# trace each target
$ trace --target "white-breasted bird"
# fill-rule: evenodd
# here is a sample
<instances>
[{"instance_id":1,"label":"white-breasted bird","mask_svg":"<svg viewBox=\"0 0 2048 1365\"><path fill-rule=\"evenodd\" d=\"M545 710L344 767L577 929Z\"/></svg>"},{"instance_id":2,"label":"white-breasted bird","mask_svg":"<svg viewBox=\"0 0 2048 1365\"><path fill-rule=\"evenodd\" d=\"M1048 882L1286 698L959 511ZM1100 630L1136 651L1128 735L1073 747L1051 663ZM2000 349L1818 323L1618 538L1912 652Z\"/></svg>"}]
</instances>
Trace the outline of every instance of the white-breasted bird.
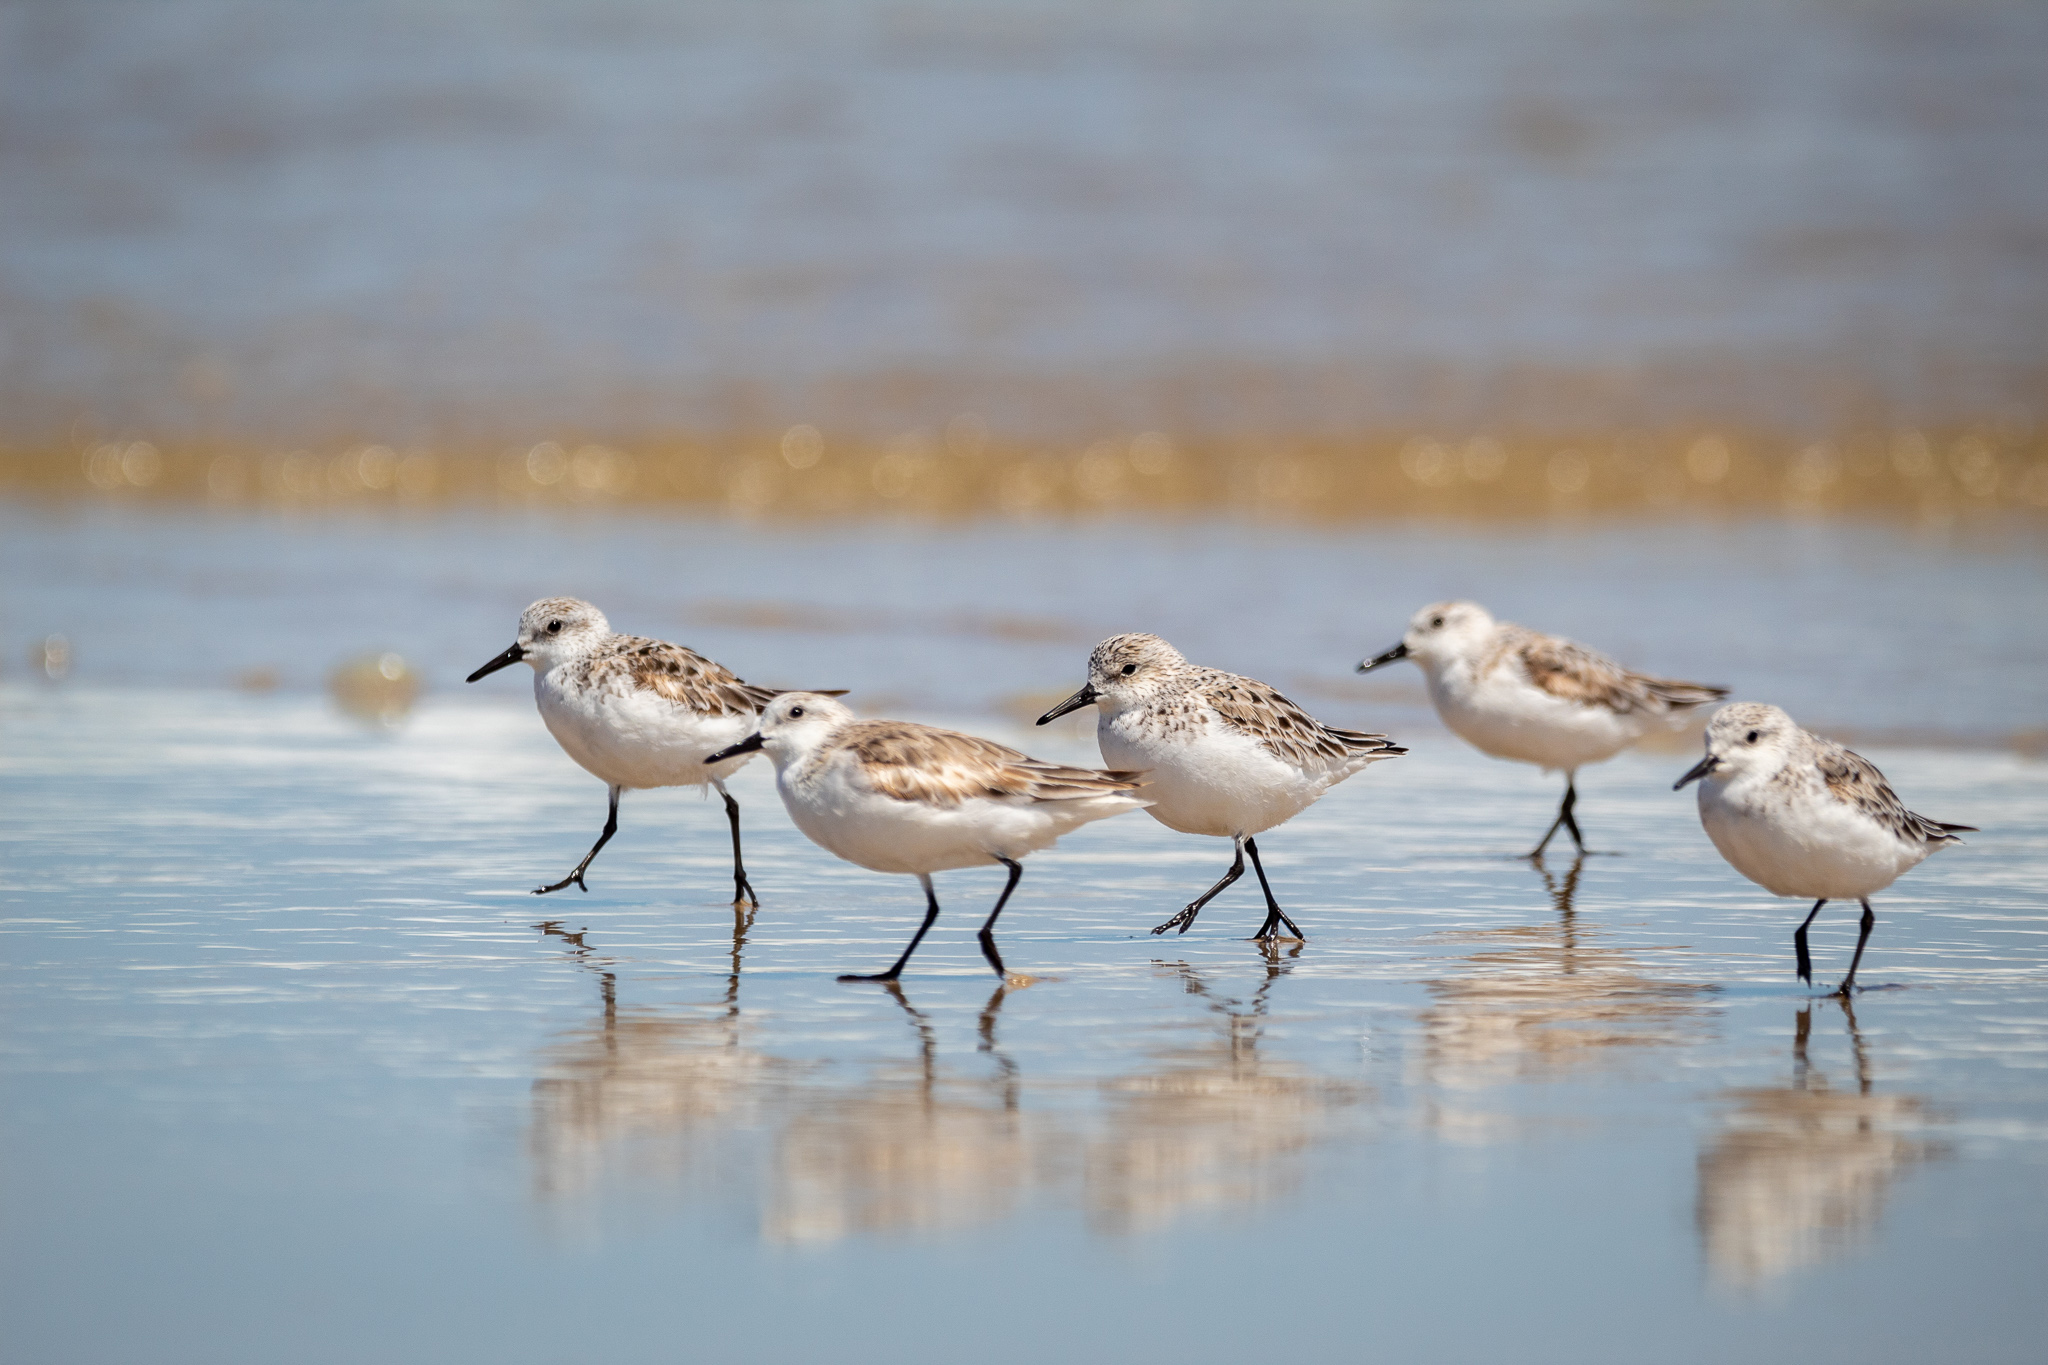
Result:
<instances>
[{"instance_id":1,"label":"white-breasted bird","mask_svg":"<svg viewBox=\"0 0 2048 1365\"><path fill-rule=\"evenodd\" d=\"M1862 907L1859 935L1851 967L1835 993L1848 997L1876 918L1868 898L1973 827L1930 820L1907 809L1874 764L1841 745L1803 730L1781 708L1761 703L1735 703L1717 710L1706 729L1704 758L1675 783L1674 791L1697 780L1699 817L1713 844L1736 870L1776 895L1816 899L1794 936L1798 976L1812 982L1806 929L1829 899L1857 899Z\"/></svg>"},{"instance_id":2,"label":"white-breasted bird","mask_svg":"<svg viewBox=\"0 0 2048 1365\"><path fill-rule=\"evenodd\" d=\"M715 760L708 756L752 732L761 710L779 692L746 683L723 666L683 646L647 638L613 633L604 614L586 601L564 597L536 601L521 615L515 644L467 677L471 683L522 660L533 668L536 703L546 726L570 758L608 785L608 817L597 843L565 879L536 889L542 895L574 885L587 892L584 871L617 830L618 801L625 790L692 785L713 787L723 799L731 830L736 905L757 903L742 862L738 804L723 783L747 758Z\"/></svg>"},{"instance_id":3,"label":"white-breasted bird","mask_svg":"<svg viewBox=\"0 0 2048 1365\"><path fill-rule=\"evenodd\" d=\"M1157 635L1134 633L1107 638L1091 653L1087 683L1038 719L1040 725L1089 704L1098 707L1097 737L1105 763L1144 772L1150 815L1177 831L1233 839L1234 865L1214 886L1152 932L1186 931L1206 904L1241 876L1248 853L1265 895L1268 915L1255 938L1275 939L1282 923L1296 939L1302 933L1276 902L1253 837L1288 820L1318 799L1326 790L1372 763L1406 753L1384 736L1326 727L1266 683L1194 664Z\"/></svg>"},{"instance_id":4,"label":"white-breasted bird","mask_svg":"<svg viewBox=\"0 0 2048 1365\"><path fill-rule=\"evenodd\" d=\"M823 694L785 693L764 707L755 733L710 756L713 763L740 759L764 749L776 767L778 791L793 822L813 841L846 861L880 872L916 875L926 894L928 912L897 962L879 974L840 976L840 981L895 981L939 914L932 872L1000 864L1009 871L1007 883L978 936L982 954L1000 978L1007 975L992 930L1022 875L1021 858L1084 824L1145 806L1138 774L1071 767L1039 760L991 740L911 722L858 718L848 707Z\"/></svg>"},{"instance_id":5,"label":"white-breasted bird","mask_svg":"<svg viewBox=\"0 0 2048 1365\"><path fill-rule=\"evenodd\" d=\"M1560 827L1567 831L1581 851L1586 847L1574 815L1576 770L1607 759L1655 730L1674 727L1691 709L1723 699L1726 688L1641 675L1582 645L1495 619L1477 603L1446 600L1415 612L1400 644L1357 665L1361 674L1405 658L1423 667L1430 699L1447 728L1488 755L1564 772L1568 783L1556 818L1529 856L1539 858Z\"/></svg>"}]
</instances>

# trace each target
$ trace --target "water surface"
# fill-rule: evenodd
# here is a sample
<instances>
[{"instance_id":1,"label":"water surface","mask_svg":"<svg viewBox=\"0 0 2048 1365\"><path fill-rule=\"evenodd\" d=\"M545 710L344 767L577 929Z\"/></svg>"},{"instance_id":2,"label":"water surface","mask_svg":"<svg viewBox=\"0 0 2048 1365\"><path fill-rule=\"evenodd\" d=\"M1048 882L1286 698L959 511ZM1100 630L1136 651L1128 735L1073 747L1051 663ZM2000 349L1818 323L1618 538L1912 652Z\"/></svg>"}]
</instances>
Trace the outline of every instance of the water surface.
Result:
<instances>
[{"instance_id":1,"label":"water surface","mask_svg":"<svg viewBox=\"0 0 2048 1365\"><path fill-rule=\"evenodd\" d=\"M47 630L69 631L77 667L64 683L12 675L0 698L0 1312L22 1360L557 1360L607 1353L779 1360L1135 1359L2026 1360L2039 1352L2048 1134L2048 770L1995 740L2039 722L2039 639L2010 627L2040 585L2029 542L1957 543L1846 525L1337 536L1211 526L746 529L734 525L439 518L410 522L28 514L8 520L8 667ZM764 680L852 685L870 711L918 714L1086 762L1085 727L1024 728L1025 698L1070 689L1097 631L1153 624L1201 657L1274 676L1335 722L1388 727L1410 746L1261 841L1281 898L1310 940L1269 954L1245 939L1262 915L1248 878L1175 938L1146 932L1222 872L1226 849L1134 815L1092 826L1031 861L1000 938L1021 985L999 987L972 940L1000 878L971 870L938 878L945 912L896 993L832 979L887 964L916 924L916 884L839 864L792 831L760 763L738 777L760 912L735 918L720 809L687 792L634 793L584 895L530 896L580 858L603 818L603 790L549 741L517 676L456 681L503 646L525 600L567 586L599 598L622 627L685 638ZM1584 774L1579 814L1599 857L1517 860L1554 809L1556 779L1477 756L1430 723L1412 679L1349 681L1419 600L1462 588L1681 676L1704 676L1881 734L1926 720L1984 746L1869 748L1916 810L1984 828L1886 891L1854 1005L1811 997L1791 975L1797 915L1726 868L1671 785L1688 752L1632 753ZM351 720L316 689L333 662L396 647L427 679L423 701L395 727ZM1813 939L1823 985L1847 966L1854 920L1830 909ZM279 670L271 691L223 686L259 664Z\"/></svg>"}]
</instances>

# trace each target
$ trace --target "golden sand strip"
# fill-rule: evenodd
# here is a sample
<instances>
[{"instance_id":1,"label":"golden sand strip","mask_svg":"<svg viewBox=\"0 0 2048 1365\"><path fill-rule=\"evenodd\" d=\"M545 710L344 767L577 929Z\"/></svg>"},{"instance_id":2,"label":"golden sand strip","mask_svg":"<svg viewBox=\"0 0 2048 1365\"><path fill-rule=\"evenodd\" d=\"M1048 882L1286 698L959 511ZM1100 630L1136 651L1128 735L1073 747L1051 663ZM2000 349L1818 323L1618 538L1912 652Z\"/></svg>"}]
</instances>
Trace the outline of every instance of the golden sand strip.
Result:
<instances>
[{"instance_id":1,"label":"golden sand strip","mask_svg":"<svg viewBox=\"0 0 2048 1365\"><path fill-rule=\"evenodd\" d=\"M1990 511L2048 514L2048 436L2023 426L1985 422L1937 430L1868 430L1829 440L1800 440L1762 431L1618 430L1531 434L1380 432L1193 439L1146 431L1064 443L1009 441L970 416L886 439L831 435L808 425L745 433L672 435L614 443L568 437L484 448L401 446L365 439L283 450L246 442L162 439L143 433L62 444L0 447L0 496L138 500L276 507L415 507L440 505L668 507L751 517L1013 517L1220 513L1316 522L1416 516L1517 520L1563 515L1625 516L1772 512L1871 514L1942 520Z\"/></svg>"}]
</instances>

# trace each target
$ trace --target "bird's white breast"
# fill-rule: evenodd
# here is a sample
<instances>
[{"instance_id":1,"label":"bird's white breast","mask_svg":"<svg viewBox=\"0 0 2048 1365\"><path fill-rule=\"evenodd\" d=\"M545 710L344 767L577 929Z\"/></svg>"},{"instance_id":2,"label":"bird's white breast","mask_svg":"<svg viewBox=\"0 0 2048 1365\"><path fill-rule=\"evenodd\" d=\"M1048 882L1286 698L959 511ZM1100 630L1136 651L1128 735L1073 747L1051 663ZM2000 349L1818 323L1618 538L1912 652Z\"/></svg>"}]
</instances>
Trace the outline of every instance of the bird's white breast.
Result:
<instances>
[{"instance_id":1,"label":"bird's white breast","mask_svg":"<svg viewBox=\"0 0 2048 1365\"><path fill-rule=\"evenodd\" d=\"M903 799L879 793L859 780L855 755L841 750L816 761L793 761L778 771L778 788L793 822L816 843L843 859L875 871L912 874L994 864L999 856L1015 860L1054 843L1059 836L1084 823L1135 808L1140 802L1120 794L1038 802L1027 797L971 797L949 804Z\"/></svg>"},{"instance_id":2,"label":"bird's white breast","mask_svg":"<svg viewBox=\"0 0 2048 1365\"><path fill-rule=\"evenodd\" d=\"M1105 764L1112 769L1143 771L1147 782L1141 793L1152 802L1148 812L1165 825L1180 832L1227 837L1256 834L1284 822L1314 802L1329 786L1364 764L1340 766L1334 770L1307 772L1279 758L1249 735L1230 728L1198 708L1189 716L1175 715L1175 725L1161 725L1158 718L1135 706L1112 711L1104 708L1098 719L1098 742Z\"/></svg>"},{"instance_id":3,"label":"bird's white breast","mask_svg":"<svg viewBox=\"0 0 2048 1365\"><path fill-rule=\"evenodd\" d=\"M1698 801L1702 824L1718 851L1744 876L1778 895L1813 899L1854 899L1879 892L1928 855L1930 845L1904 838L1826 791L1774 782L1765 774L1720 779L1712 775L1700 782Z\"/></svg>"},{"instance_id":4,"label":"bird's white breast","mask_svg":"<svg viewBox=\"0 0 2048 1365\"><path fill-rule=\"evenodd\" d=\"M1504 661L1483 674L1462 662L1425 671L1432 702L1447 728L1491 756L1567 771L1607 759L1665 721L1663 717L1643 710L1620 714L1609 708L1556 696L1533 684L1512 663Z\"/></svg>"},{"instance_id":5,"label":"bird's white breast","mask_svg":"<svg viewBox=\"0 0 2048 1365\"><path fill-rule=\"evenodd\" d=\"M748 736L757 724L754 715L707 715L694 712L654 692L626 686L577 684L573 668L560 666L535 675L536 705L548 729L573 760L608 784L632 788L697 785L728 776L752 757L746 754L707 768L703 758Z\"/></svg>"}]
</instances>

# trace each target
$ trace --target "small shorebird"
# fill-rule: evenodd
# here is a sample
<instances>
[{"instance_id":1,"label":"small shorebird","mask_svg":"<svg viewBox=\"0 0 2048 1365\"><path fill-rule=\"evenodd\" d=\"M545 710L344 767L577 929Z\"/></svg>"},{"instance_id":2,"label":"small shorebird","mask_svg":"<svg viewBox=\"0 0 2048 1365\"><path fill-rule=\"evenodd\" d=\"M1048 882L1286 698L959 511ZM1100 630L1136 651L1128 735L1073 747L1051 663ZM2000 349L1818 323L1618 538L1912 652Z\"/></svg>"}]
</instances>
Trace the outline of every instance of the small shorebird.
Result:
<instances>
[{"instance_id":1,"label":"small shorebird","mask_svg":"<svg viewBox=\"0 0 2048 1365\"><path fill-rule=\"evenodd\" d=\"M747 759L714 760L707 756L751 732L761 710L778 692L746 683L726 668L682 646L646 638L613 633L605 616L594 606L570 597L537 601L522 614L515 643L469 676L470 684L522 660L534 668L536 704L548 729L572 759L609 786L608 818L594 847L566 878L534 890L542 895L574 885L587 892L584 871L617 830L618 803L624 790L707 784L722 797L731 828L736 905L758 903L742 863L738 804L723 784Z\"/></svg>"},{"instance_id":2,"label":"small shorebird","mask_svg":"<svg viewBox=\"0 0 2048 1365\"><path fill-rule=\"evenodd\" d=\"M1413 616L1400 644L1357 665L1362 674L1406 657L1423 667L1432 704L1448 729L1491 756L1564 771L1568 782L1556 819L1528 856L1539 859L1559 828L1566 829L1580 850L1586 848L1574 816L1576 771L1583 765L1604 761L1657 728L1669 728L1693 708L1725 698L1726 688L1656 678L1630 671L1605 656L1572 641L1498 621L1475 602L1451 601L1426 606Z\"/></svg>"},{"instance_id":3,"label":"small shorebird","mask_svg":"<svg viewBox=\"0 0 2048 1365\"><path fill-rule=\"evenodd\" d=\"M1105 762L1144 773L1152 817L1176 831L1231 838L1236 852L1232 867L1214 886L1151 932L1187 931L1203 907L1241 876L1249 853L1269 910L1256 938L1273 939L1282 924L1298 940L1302 933L1276 902L1253 837L1299 814L1334 785L1376 761L1404 754L1384 736L1326 727L1266 683L1189 663L1175 648L1155 635L1134 632L1105 639L1091 654L1087 683L1037 720L1040 725L1087 705L1098 706L1098 740Z\"/></svg>"},{"instance_id":4,"label":"small shorebird","mask_svg":"<svg viewBox=\"0 0 2048 1365\"><path fill-rule=\"evenodd\" d=\"M784 693L764 707L755 733L709 756L708 763L742 760L756 750L766 750L776 769L778 790L793 821L811 840L843 859L874 871L916 875L928 898L925 919L900 957L884 973L840 976L840 981L895 981L940 912L930 875L936 871L999 864L1008 869L1008 881L978 936L982 954L1000 978L1007 976L992 929L1022 876L1021 858L1086 823L1147 805L1139 774L1069 767L1042 761L988 739L904 721L858 719L848 707L820 693Z\"/></svg>"},{"instance_id":5,"label":"small shorebird","mask_svg":"<svg viewBox=\"0 0 2048 1365\"><path fill-rule=\"evenodd\" d=\"M1875 766L1851 750L1799 728L1782 709L1759 703L1735 703L1717 711L1706 728L1705 757L1674 784L1674 791L1697 780L1701 823L1723 857L1746 877L1779 896L1817 899L1794 936L1798 976L1812 984L1806 929L1829 899L1858 899L1862 906L1859 937L1849 971L1834 994L1849 997L1875 918L1868 897L1892 884L1900 875L1975 827L1933 821L1908 810Z\"/></svg>"}]
</instances>

